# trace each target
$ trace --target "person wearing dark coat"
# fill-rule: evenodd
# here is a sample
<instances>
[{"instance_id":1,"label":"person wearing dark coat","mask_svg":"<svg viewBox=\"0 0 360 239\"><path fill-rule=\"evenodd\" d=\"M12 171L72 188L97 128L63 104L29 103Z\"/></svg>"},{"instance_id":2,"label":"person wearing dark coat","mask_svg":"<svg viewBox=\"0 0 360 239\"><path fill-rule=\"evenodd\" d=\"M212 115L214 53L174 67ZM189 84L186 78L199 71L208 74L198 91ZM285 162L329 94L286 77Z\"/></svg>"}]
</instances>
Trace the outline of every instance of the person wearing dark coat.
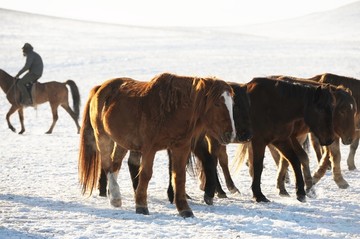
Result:
<instances>
[{"instance_id":1,"label":"person wearing dark coat","mask_svg":"<svg viewBox=\"0 0 360 239\"><path fill-rule=\"evenodd\" d=\"M32 100L31 96L28 91L26 85L35 83L42 75L43 71L43 63L42 59L40 55L34 51L32 45L28 43L25 43L23 47L22 46L23 54L26 58L26 62L24 66L18 73L15 77L17 80L17 86L21 93L21 101L20 103L24 105L32 105ZM26 72L27 72L21 79L20 77L21 75Z\"/></svg>"}]
</instances>

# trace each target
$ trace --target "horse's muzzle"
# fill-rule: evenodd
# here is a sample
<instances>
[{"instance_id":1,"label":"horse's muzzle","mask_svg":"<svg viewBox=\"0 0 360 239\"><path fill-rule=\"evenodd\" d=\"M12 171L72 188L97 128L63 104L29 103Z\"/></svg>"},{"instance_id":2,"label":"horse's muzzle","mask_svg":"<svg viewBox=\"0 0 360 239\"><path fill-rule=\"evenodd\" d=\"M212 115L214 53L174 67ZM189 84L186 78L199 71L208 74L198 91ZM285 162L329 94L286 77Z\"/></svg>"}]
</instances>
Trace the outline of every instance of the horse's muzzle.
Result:
<instances>
[{"instance_id":1,"label":"horse's muzzle","mask_svg":"<svg viewBox=\"0 0 360 239\"><path fill-rule=\"evenodd\" d=\"M235 137L235 133L231 132L225 132L221 138L222 144L228 144L234 141Z\"/></svg>"},{"instance_id":2,"label":"horse's muzzle","mask_svg":"<svg viewBox=\"0 0 360 239\"><path fill-rule=\"evenodd\" d=\"M349 145L353 142L354 138L350 137L346 138L341 138L342 144L347 145Z\"/></svg>"},{"instance_id":3,"label":"horse's muzzle","mask_svg":"<svg viewBox=\"0 0 360 239\"><path fill-rule=\"evenodd\" d=\"M237 136L235 140L237 142L247 142L251 140L253 136L252 132L249 130L244 130L240 132L239 133L238 131L236 136Z\"/></svg>"},{"instance_id":4,"label":"horse's muzzle","mask_svg":"<svg viewBox=\"0 0 360 239\"><path fill-rule=\"evenodd\" d=\"M321 145L324 146L328 146L332 144L335 140L332 138L333 139L328 139L328 140L324 142L320 142Z\"/></svg>"}]
</instances>

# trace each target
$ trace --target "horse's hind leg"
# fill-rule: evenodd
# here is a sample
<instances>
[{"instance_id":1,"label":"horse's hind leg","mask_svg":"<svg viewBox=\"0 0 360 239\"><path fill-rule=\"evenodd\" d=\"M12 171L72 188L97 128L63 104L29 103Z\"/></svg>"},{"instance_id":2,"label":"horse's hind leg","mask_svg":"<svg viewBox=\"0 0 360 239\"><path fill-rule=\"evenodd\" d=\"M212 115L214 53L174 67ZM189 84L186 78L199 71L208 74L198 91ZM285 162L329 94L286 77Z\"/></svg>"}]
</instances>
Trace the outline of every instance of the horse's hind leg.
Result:
<instances>
[{"instance_id":1,"label":"horse's hind leg","mask_svg":"<svg viewBox=\"0 0 360 239\"><path fill-rule=\"evenodd\" d=\"M359 143L359 138L356 138L352 143L350 146L350 149L349 154L347 160L348 169L351 170L355 170L356 168L354 160L356 151L358 147Z\"/></svg>"},{"instance_id":2,"label":"horse's hind leg","mask_svg":"<svg viewBox=\"0 0 360 239\"><path fill-rule=\"evenodd\" d=\"M67 103L66 105L61 105L71 117L74 121L76 125L77 129L77 133L81 132L80 131L80 126L78 122L78 118L74 112Z\"/></svg>"}]
</instances>

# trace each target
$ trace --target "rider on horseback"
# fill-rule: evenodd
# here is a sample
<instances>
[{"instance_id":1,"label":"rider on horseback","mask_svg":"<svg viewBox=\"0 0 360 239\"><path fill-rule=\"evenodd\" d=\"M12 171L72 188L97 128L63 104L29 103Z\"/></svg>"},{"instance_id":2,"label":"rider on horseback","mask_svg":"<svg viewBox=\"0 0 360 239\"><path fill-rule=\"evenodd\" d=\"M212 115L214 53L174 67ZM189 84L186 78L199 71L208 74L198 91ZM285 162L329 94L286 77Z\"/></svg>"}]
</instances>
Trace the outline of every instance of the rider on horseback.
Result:
<instances>
[{"instance_id":1,"label":"rider on horseback","mask_svg":"<svg viewBox=\"0 0 360 239\"><path fill-rule=\"evenodd\" d=\"M21 101L20 103L24 105L32 105L32 101L31 96L28 91L27 89L27 85L35 83L42 75L43 71L43 64L41 56L37 53L33 51L33 47L29 43L25 43L23 47L22 46L23 54L26 58L26 62L24 66L18 73L15 77L15 79L19 80L17 82L18 87L21 93ZM19 78L21 74L22 74L27 71L28 71L21 79Z\"/></svg>"}]
</instances>

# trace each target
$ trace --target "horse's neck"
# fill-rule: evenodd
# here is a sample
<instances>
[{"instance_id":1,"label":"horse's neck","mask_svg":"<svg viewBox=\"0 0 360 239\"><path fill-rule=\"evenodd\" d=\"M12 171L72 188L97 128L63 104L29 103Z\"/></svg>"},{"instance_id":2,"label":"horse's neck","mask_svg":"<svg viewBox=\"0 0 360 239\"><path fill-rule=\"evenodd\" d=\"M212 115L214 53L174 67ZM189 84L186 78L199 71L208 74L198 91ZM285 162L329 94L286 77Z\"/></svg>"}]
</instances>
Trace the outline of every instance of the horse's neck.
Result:
<instances>
[{"instance_id":1,"label":"horse's neck","mask_svg":"<svg viewBox=\"0 0 360 239\"><path fill-rule=\"evenodd\" d=\"M7 93L10 89L13 86L14 82L13 78L11 77L6 76L3 72L1 75L0 73L0 86L2 90L3 90L6 95Z\"/></svg>"},{"instance_id":2,"label":"horse's neck","mask_svg":"<svg viewBox=\"0 0 360 239\"><path fill-rule=\"evenodd\" d=\"M306 109L308 104L308 101L313 98L310 91L305 89L304 88L304 92L296 96L291 96L286 98L281 101L282 108L287 108L287 113L283 115L287 115L290 119L299 119L304 117L306 113Z\"/></svg>"}]
</instances>

